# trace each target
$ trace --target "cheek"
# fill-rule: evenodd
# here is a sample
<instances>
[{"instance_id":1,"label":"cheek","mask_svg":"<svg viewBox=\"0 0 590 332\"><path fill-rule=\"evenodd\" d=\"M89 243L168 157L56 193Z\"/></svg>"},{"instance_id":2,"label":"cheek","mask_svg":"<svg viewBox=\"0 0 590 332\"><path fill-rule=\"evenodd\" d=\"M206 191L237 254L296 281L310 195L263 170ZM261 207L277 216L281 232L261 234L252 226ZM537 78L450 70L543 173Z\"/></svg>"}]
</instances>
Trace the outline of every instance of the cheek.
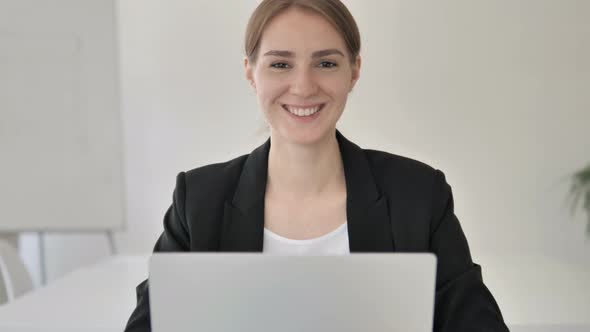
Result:
<instances>
[{"instance_id":1,"label":"cheek","mask_svg":"<svg viewBox=\"0 0 590 332\"><path fill-rule=\"evenodd\" d=\"M256 82L256 89L258 97L259 102L263 105L268 105L275 102L277 98L278 98L288 89L288 85L285 80L280 78L275 75L264 74L260 74L257 78Z\"/></svg>"},{"instance_id":2,"label":"cheek","mask_svg":"<svg viewBox=\"0 0 590 332\"><path fill-rule=\"evenodd\" d=\"M325 85L323 86L323 90L328 94L335 100L339 102L345 101L348 95L350 89L350 85L344 78L339 77L334 79L327 81Z\"/></svg>"}]
</instances>

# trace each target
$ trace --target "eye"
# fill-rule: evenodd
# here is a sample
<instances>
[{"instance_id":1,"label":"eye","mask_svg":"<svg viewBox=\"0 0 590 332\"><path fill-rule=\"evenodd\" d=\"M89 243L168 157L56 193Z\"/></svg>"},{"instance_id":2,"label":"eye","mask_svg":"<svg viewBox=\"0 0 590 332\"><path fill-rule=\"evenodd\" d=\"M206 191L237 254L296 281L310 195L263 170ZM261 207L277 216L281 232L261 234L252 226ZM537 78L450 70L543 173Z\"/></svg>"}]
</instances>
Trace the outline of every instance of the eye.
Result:
<instances>
[{"instance_id":1,"label":"eye","mask_svg":"<svg viewBox=\"0 0 590 332\"><path fill-rule=\"evenodd\" d=\"M288 64L280 62L278 63L274 63L270 65L271 68L280 69L286 69L288 68Z\"/></svg>"},{"instance_id":2,"label":"eye","mask_svg":"<svg viewBox=\"0 0 590 332\"><path fill-rule=\"evenodd\" d=\"M323 61L318 65L322 68L334 68L338 66L336 63L329 61Z\"/></svg>"}]
</instances>

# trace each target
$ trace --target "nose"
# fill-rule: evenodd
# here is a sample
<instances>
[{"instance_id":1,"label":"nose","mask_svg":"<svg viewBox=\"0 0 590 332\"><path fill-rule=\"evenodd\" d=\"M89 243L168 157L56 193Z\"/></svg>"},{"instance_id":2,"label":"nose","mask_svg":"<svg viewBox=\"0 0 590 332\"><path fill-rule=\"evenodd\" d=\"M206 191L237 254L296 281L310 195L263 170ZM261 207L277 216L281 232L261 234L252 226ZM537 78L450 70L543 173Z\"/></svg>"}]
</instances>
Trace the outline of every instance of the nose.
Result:
<instances>
[{"instance_id":1,"label":"nose","mask_svg":"<svg viewBox=\"0 0 590 332\"><path fill-rule=\"evenodd\" d=\"M312 72L308 69L301 69L294 72L294 75L290 90L291 94L296 95L302 98L307 98L317 94L318 86Z\"/></svg>"}]
</instances>

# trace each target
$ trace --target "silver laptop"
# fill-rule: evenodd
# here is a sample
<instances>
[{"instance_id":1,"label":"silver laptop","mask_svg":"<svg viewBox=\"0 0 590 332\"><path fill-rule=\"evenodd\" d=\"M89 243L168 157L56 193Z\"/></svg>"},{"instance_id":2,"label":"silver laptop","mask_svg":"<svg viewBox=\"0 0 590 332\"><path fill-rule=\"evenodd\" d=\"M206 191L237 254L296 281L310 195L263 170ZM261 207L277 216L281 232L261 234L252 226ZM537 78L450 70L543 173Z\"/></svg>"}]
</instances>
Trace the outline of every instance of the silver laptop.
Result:
<instances>
[{"instance_id":1,"label":"silver laptop","mask_svg":"<svg viewBox=\"0 0 590 332\"><path fill-rule=\"evenodd\" d=\"M261 253L162 253L151 256L149 271L149 287L152 327L153 332L198 332L283 332L404 331L421 332L432 331L436 265L436 256L427 253L405 254L400 253L368 254L352 254L348 256L293 256L265 255Z\"/></svg>"}]
</instances>

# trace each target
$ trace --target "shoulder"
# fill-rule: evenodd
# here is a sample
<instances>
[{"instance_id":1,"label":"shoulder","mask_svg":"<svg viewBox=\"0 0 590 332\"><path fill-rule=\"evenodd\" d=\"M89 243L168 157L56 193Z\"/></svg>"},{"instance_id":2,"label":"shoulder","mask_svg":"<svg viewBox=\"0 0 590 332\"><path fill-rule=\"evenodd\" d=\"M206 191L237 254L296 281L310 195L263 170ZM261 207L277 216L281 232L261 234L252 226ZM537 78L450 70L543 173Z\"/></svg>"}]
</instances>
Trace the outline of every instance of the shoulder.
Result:
<instances>
[{"instance_id":1,"label":"shoulder","mask_svg":"<svg viewBox=\"0 0 590 332\"><path fill-rule=\"evenodd\" d=\"M225 162L214 163L192 169L185 172L186 181L191 183L196 182L198 183L204 181L221 180L239 176L244 163L249 155L248 153Z\"/></svg>"},{"instance_id":2,"label":"shoulder","mask_svg":"<svg viewBox=\"0 0 590 332\"><path fill-rule=\"evenodd\" d=\"M413 173L429 173L435 171L435 168L421 161L407 157L390 153L388 152L370 149L363 149L368 160L373 167L387 169L393 168L397 171L403 171Z\"/></svg>"},{"instance_id":3,"label":"shoulder","mask_svg":"<svg viewBox=\"0 0 590 332\"><path fill-rule=\"evenodd\" d=\"M440 194L440 191L451 190L447 183L444 173L440 170L424 162L410 158L382 151L368 149L364 149L365 154L376 183L380 190L390 196L399 197L403 197L407 199L422 200L427 201Z\"/></svg>"},{"instance_id":4,"label":"shoulder","mask_svg":"<svg viewBox=\"0 0 590 332\"><path fill-rule=\"evenodd\" d=\"M421 161L383 151L368 149L364 149L367 160L377 180L382 179L384 180L393 178L398 179L404 179L407 181L416 182L414 181L422 182L429 179L432 180L432 178L441 172L432 166Z\"/></svg>"},{"instance_id":5,"label":"shoulder","mask_svg":"<svg viewBox=\"0 0 590 332\"><path fill-rule=\"evenodd\" d=\"M209 200L217 197L222 198L228 193L233 191L238 181L244 164L249 154L246 154L224 162L210 164L195 168L179 174L177 182L177 186L184 185L184 190L189 201Z\"/></svg>"}]
</instances>

